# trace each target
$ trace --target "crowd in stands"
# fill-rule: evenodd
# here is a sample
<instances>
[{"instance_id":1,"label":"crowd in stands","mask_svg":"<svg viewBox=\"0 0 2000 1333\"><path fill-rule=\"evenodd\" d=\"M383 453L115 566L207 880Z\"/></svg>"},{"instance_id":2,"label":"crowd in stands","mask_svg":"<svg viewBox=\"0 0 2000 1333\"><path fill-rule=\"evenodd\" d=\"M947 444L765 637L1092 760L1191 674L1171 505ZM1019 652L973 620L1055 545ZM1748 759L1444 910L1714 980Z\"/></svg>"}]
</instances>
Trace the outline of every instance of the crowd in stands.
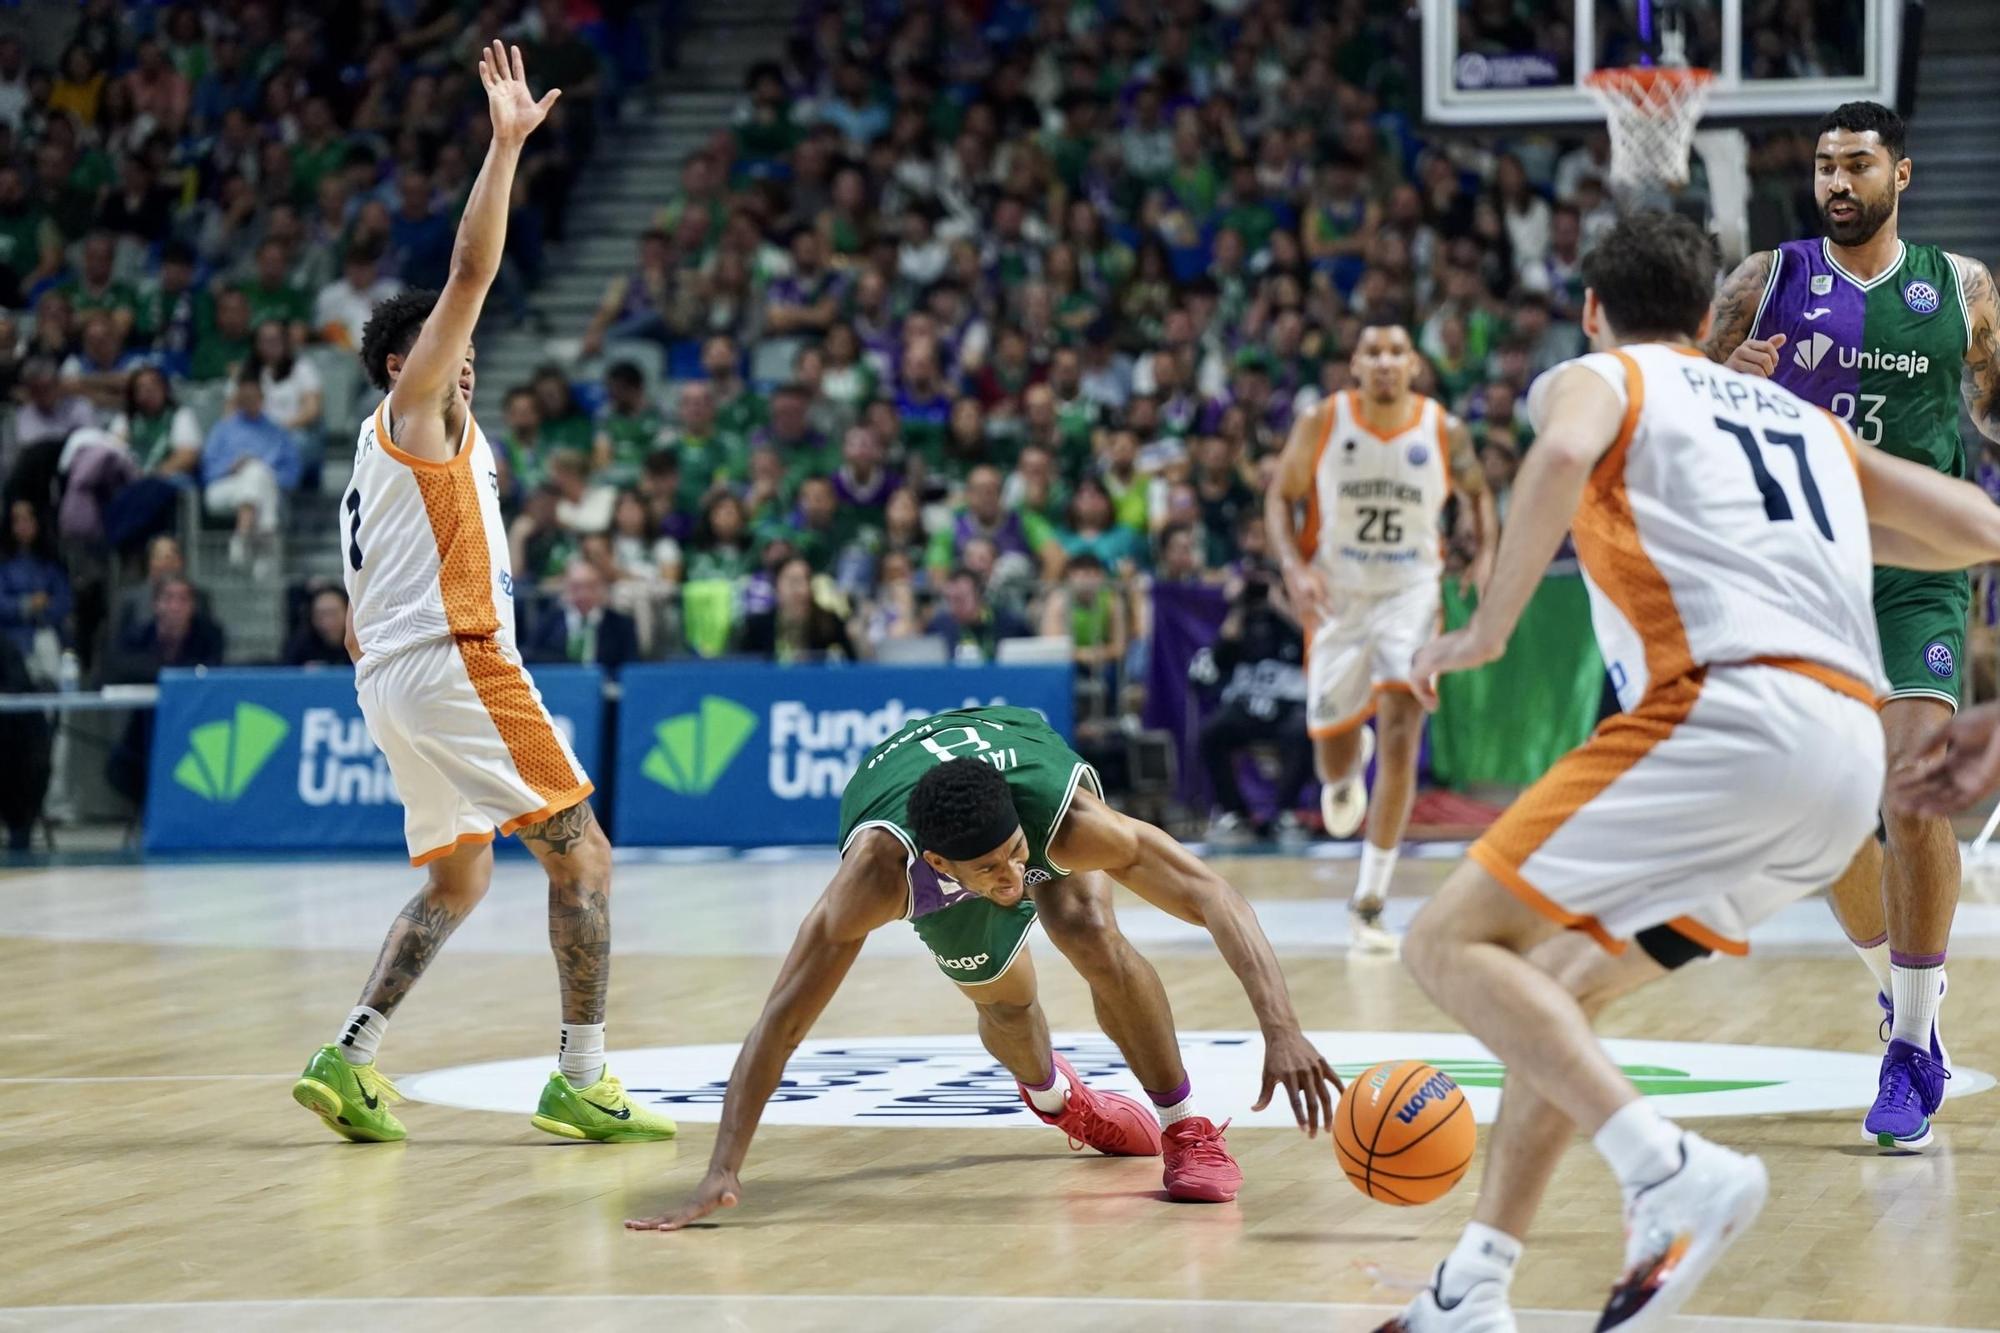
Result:
<instances>
[{"instance_id":1,"label":"crowd in stands","mask_svg":"<svg viewBox=\"0 0 2000 1333\"><path fill-rule=\"evenodd\" d=\"M953 658L992 658L1001 639L1044 632L1071 637L1079 669L1117 689L1145 653L1151 589L1161 581L1235 585L1265 561L1260 495L1268 469L1298 414L1348 383L1348 356L1365 322L1394 321L1412 329L1425 360L1421 386L1466 418L1501 501L1531 435L1519 407L1532 377L1582 349L1580 258L1613 219L1605 139L1428 140L1414 126L1416 31L1401 5L1252 3L1064 4L1004 1L931 5L806 4L787 49L750 69L731 129L689 156L584 330L576 369L553 364L506 392L502 430L517 583L554 599L565 627L535 637L543 653L750 653L782 661L890 655L900 639L938 638ZM1771 226L1791 234L1802 200L1780 193Z\"/></svg>"}]
</instances>

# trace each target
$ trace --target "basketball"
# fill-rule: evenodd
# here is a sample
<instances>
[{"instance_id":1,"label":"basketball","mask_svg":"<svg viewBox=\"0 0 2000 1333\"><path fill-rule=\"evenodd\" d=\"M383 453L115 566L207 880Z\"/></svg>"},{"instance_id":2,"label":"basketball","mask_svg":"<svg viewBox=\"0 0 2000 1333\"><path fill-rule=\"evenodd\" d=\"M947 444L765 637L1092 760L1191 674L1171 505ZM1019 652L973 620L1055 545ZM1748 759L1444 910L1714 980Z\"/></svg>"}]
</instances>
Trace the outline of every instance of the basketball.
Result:
<instances>
[{"instance_id":1,"label":"basketball","mask_svg":"<svg viewBox=\"0 0 2000 1333\"><path fill-rule=\"evenodd\" d=\"M1432 1203L1450 1191L1467 1172L1477 1139L1472 1113L1462 1091L1451 1077L1420 1061L1391 1061L1376 1065L1349 1083L1334 1117L1334 1147L1349 1182L1373 1199L1400 1207Z\"/></svg>"}]
</instances>

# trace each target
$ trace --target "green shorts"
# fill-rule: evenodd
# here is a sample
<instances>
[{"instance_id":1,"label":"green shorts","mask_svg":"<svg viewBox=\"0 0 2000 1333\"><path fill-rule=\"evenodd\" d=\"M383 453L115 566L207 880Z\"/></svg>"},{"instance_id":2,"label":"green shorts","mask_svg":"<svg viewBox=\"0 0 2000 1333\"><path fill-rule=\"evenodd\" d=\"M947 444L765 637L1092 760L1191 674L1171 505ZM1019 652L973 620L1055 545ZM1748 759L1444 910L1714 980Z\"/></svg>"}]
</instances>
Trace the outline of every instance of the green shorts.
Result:
<instances>
[{"instance_id":1,"label":"green shorts","mask_svg":"<svg viewBox=\"0 0 2000 1333\"><path fill-rule=\"evenodd\" d=\"M946 978L960 985L974 985L994 981L1006 971L1025 944L1036 917L1035 903L1029 898L1010 908L1000 907L983 898L973 898L917 918L912 924Z\"/></svg>"},{"instance_id":2,"label":"green shorts","mask_svg":"<svg viewBox=\"0 0 2000 1333\"><path fill-rule=\"evenodd\" d=\"M1890 685L1889 698L1935 698L1956 709L1962 696L1963 648L1970 603L1970 578L1964 573L1924 573L1880 567L1875 572L1874 603L1884 667Z\"/></svg>"}]
</instances>

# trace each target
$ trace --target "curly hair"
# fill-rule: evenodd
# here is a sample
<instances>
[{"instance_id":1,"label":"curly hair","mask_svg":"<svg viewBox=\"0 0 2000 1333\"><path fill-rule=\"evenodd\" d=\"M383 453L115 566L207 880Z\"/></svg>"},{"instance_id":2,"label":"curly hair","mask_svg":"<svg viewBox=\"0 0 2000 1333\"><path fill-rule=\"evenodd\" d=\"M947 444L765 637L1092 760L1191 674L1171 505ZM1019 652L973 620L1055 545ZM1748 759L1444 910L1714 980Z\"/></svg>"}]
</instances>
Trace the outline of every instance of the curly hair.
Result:
<instances>
[{"instance_id":1,"label":"curly hair","mask_svg":"<svg viewBox=\"0 0 2000 1333\"><path fill-rule=\"evenodd\" d=\"M961 859L941 850L952 846L972 831L1018 825L1018 818L1006 778L996 768L975 759L938 763L918 780L907 801L907 819L921 849L938 850L949 859Z\"/></svg>"},{"instance_id":2,"label":"curly hair","mask_svg":"<svg viewBox=\"0 0 2000 1333\"><path fill-rule=\"evenodd\" d=\"M360 357L369 381L380 391L387 392L391 386L386 362L390 355L406 356L440 296L436 290L404 290L382 301L375 306L363 330Z\"/></svg>"}]
</instances>

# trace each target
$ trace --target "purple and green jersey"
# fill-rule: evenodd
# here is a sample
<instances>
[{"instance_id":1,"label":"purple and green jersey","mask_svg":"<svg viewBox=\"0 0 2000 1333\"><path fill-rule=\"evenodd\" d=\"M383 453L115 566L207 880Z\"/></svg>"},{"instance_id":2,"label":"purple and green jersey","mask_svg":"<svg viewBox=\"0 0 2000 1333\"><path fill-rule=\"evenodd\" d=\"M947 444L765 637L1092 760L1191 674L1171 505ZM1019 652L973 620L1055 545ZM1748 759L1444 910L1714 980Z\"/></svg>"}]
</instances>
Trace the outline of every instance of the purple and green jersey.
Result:
<instances>
[{"instance_id":1,"label":"purple and green jersey","mask_svg":"<svg viewBox=\"0 0 2000 1333\"><path fill-rule=\"evenodd\" d=\"M1899 261L1870 281L1858 280L1838 263L1827 240L1790 241L1780 246L1749 336L1762 339L1785 334L1773 380L1846 421L1858 442L1956 478L1968 476L1968 460L1958 428L1960 386L1971 321L1958 272L1948 253L1936 246L1903 244ZM1928 697L1956 706L1961 686L1960 666L1970 593L1966 574L1918 572L1877 566L1873 601L1892 697Z\"/></svg>"}]
</instances>

